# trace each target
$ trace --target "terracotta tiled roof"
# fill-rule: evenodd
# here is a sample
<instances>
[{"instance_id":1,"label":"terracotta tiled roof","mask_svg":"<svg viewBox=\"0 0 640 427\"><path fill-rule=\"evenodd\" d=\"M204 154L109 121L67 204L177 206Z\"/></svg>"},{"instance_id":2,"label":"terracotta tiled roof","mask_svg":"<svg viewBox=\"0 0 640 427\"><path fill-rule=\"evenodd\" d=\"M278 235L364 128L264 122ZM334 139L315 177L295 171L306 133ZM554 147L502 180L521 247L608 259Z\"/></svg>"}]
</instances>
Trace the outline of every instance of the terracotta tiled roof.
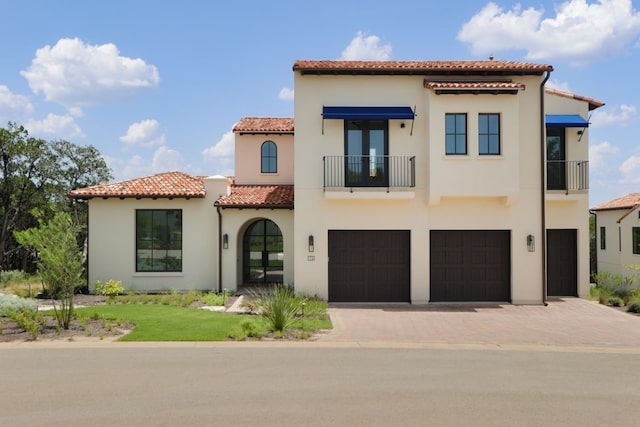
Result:
<instances>
[{"instance_id":1,"label":"terracotta tiled roof","mask_svg":"<svg viewBox=\"0 0 640 427\"><path fill-rule=\"evenodd\" d=\"M512 92L525 89L525 85L521 83L507 82L501 82L497 81L493 82L489 81L432 81L424 80L424 87L432 90L461 91L459 92L468 91L472 92L477 91L505 91Z\"/></svg>"},{"instance_id":2,"label":"terracotta tiled roof","mask_svg":"<svg viewBox=\"0 0 640 427\"><path fill-rule=\"evenodd\" d=\"M242 133L259 133L264 134L275 133L282 134L294 132L294 122L293 118L281 118L259 117L243 117L234 127L232 131Z\"/></svg>"},{"instance_id":3,"label":"terracotta tiled roof","mask_svg":"<svg viewBox=\"0 0 640 427\"><path fill-rule=\"evenodd\" d=\"M330 74L399 74L403 75L412 74L480 74L484 75L501 74L540 74L554 69L551 65L543 64L535 64L522 62L493 60L473 61L343 61L321 60L299 60L294 63L293 70L303 73Z\"/></svg>"},{"instance_id":4,"label":"terracotta tiled roof","mask_svg":"<svg viewBox=\"0 0 640 427\"><path fill-rule=\"evenodd\" d=\"M602 203L592 208L591 210L598 211L608 210L623 209L630 209L636 207L640 205L640 193L632 193L627 195Z\"/></svg>"},{"instance_id":5,"label":"terracotta tiled roof","mask_svg":"<svg viewBox=\"0 0 640 427\"><path fill-rule=\"evenodd\" d=\"M235 185L231 187L231 194L221 198L215 202L215 206L231 208L284 208L293 209L294 205L294 189L293 185Z\"/></svg>"},{"instance_id":6,"label":"terracotta tiled roof","mask_svg":"<svg viewBox=\"0 0 640 427\"><path fill-rule=\"evenodd\" d=\"M605 103L596 99L583 96L551 88L545 88L546 93L564 97L578 100L589 103L589 110L594 110L605 105Z\"/></svg>"},{"instance_id":7,"label":"terracotta tiled roof","mask_svg":"<svg viewBox=\"0 0 640 427\"><path fill-rule=\"evenodd\" d=\"M203 178L189 175L181 172L173 171L135 179L83 188L72 190L69 194L70 198L83 199L89 199L97 197L106 198L114 197L121 198L203 198L206 194Z\"/></svg>"}]
</instances>

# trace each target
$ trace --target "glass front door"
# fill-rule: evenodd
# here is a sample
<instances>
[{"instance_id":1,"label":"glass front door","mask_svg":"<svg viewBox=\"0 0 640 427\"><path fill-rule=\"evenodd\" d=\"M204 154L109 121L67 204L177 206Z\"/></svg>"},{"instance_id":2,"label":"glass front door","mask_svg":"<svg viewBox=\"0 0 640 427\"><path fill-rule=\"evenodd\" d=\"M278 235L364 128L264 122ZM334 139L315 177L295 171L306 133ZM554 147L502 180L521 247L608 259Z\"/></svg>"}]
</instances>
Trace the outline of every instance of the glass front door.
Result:
<instances>
[{"instance_id":1,"label":"glass front door","mask_svg":"<svg viewBox=\"0 0 640 427\"><path fill-rule=\"evenodd\" d=\"M380 186L388 186L389 179L388 174L388 124L387 120L366 121L348 120L345 125L345 169L346 173L345 180L346 185L355 187Z\"/></svg>"},{"instance_id":2,"label":"glass front door","mask_svg":"<svg viewBox=\"0 0 640 427\"><path fill-rule=\"evenodd\" d=\"M249 226L244 235L243 244L243 279L244 283L283 283L283 261L284 257L283 246L283 240L281 232L278 226L271 220L263 219L255 222Z\"/></svg>"}]
</instances>

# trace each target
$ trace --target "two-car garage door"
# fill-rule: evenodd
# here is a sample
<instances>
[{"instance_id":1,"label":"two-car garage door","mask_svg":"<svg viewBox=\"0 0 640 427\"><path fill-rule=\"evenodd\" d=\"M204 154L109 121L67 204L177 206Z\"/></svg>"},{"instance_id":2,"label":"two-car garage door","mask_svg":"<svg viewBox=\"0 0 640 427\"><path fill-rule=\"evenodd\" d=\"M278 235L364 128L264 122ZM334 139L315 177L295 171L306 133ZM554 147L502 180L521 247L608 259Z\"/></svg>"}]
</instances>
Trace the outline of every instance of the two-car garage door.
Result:
<instances>
[{"instance_id":1,"label":"two-car garage door","mask_svg":"<svg viewBox=\"0 0 640 427\"><path fill-rule=\"evenodd\" d=\"M511 300L510 287L511 267L510 258L510 231L502 230L431 230L430 235L430 301L435 302L489 301L503 302Z\"/></svg>"},{"instance_id":2,"label":"two-car garage door","mask_svg":"<svg viewBox=\"0 0 640 427\"><path fill-rule=\"evenodd\" d=\"M332 230L328 232L329 256L329 302L410 302L411 253L410 230ZM431 230L430 235L430 302L491 301L511 301L511 291L510 230Z\"/></svg>"}]
</instances>

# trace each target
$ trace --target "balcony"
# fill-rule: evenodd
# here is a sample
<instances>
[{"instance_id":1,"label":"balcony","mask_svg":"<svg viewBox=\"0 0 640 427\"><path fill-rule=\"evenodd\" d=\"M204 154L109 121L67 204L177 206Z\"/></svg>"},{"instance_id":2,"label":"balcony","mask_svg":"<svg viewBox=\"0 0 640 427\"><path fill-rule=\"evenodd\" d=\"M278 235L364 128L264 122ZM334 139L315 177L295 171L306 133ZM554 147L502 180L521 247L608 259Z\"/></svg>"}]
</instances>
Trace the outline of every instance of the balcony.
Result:
<instances>
[{"instance_id":1,"label":"balcony","mask_svg":"<svg viewBox=\"0 0 640 427\"><path fill-rule=\"evenodd\" d=\"M324 187L325 191L329 189L335 190L348 189L352 192L354 188L369 189L384 188L388 192L392 189L406 189L415 187L415 156L364 156L349 155L345 156L323 156L324 168Z\"/></svg>"},{"instance_id":2,"label":"balcony","mask_svg":"<svg viewBox=\"0 0 640 427\"><path fill-rule=\"evenodd\" d=\"M574 161L552 160L547 160L547 190L561 190L568 194L569 192L576 191L588 190L589 186L589 161Z\"/></svg>"}]
</instances>

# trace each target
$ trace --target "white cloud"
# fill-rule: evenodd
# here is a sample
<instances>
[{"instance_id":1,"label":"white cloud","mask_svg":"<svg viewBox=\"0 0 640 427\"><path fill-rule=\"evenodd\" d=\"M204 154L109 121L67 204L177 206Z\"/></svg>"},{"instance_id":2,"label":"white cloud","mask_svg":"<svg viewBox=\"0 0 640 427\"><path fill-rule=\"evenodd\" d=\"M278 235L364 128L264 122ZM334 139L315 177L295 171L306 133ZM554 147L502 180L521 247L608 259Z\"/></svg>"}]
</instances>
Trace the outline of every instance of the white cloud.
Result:
<instances>
[{"instance_id":1,"label":"white cloud","mask_svg":"<svg viewBox=\"0 0 640 427\"><path fill-rule=\"evenodd\" d=\"M71 139L85 136L82 130L73 117L69 115L60 115L49 113L45 119L41 120L30 119L25 122L24 127L28 130L31 135L45 138L62 139Z\"/></svg>"},{"instance_id":2,"label":"white cloud","mask_svg":"<svg viewBox=\"0 0 640 427\"><path fill-rule=\"evenodd\" d=\"M589 147L589 157L590 171L593 173L601 173L606 171L609 165L608 158L618 153L619 149L608 142L604 142L602 143L593 145Z\"/></svg>"},{"instance_id":3,"label":"white cloud","mask_svg":"<svg viewBox=\"0 0 640 427\"><path fill-rule=\"evenodd\" d=\"M567 92L571 92L570 87L569 89L569 84L565 82L561 82L556 80L550 79L545 85L545 87L547 87L561 91Z\"/></svg>"},{"instance_id":4,"label":"white cloud","mask_svg":"<svg viewBox=\"0 0 640 427\"><path fill-rule=\"evenodd\" d=\"M594 111L591 119L592 125L601 126L615 124L620 124L625 125L637 117L637 110L635 106L623 104L619 106L601 110Z\"/></svg>"},{"instance_id":5,"label":"white cloud","mask_svg":"<svg viewBox=\"0 0 640 427\"><path fill-rule=\"evenodd\" d=\"M164 146L160 146L155 152L151 162L140 156L136 155L127 160L119 175L116 170L115 175L122 177L116 179L129 179L141 177L174 170L185 172L190 168L186 164L182 155L177 151ZM109 165L119 165L122 163L114 159Z\"/></svg>"},{"instance_id":6,"label":"white cloud","mask_svg":"<svg viewBox=\"0 0 640 427\"><path fill-rule=\"evenodd\" d=\"M234 155L235 144L235 140L234 136L233 131L227 131L222 137L216 144L203 150L202 154L205 160L214 161L222 157L230 157Z\"/></svg>"},{"instance_id":7,"label":"white cloud","mask_svg":"<svg viewBox=\"0 0 640 427\"><path fill-rule=\"evenodd\" d=\"M280 91L278 96L280 100L289 101L293 101L294 99L294 90L290 88L285 87L280 90Z\"/></svg>"},{"instance_id":8,"label":"white cloud","mask_svg":"<svg viewBox=\"0 0 640 427\"><path fill-rule=\"evenodd\" d=\"M17 124L33 112L34 108L28 97L23 95L13 94L7 86L0 85L0 126L4 126L9 121L15 122Z\"/></svg>"},{"instance_id":9,"label":"white cloud","mask_svg":"<svg viewBox=\"0 0 640 427\"><path fill-rule=\"evenodd\" d=\"M519 4L506 12L494 3L490 3L463 25L457 36L458 40L469 43L475 55L485 55L512 49L522 49L527 51L526 58L535 60L562 59L578 65L617 54L634 45L640 33L640 14L634 10L631 0L600 0L588 5L586 0L571 0L557 5L554 18L541 19L545 10L531 7L523 10Z\"/></svg>"},{"instance_id":10,"label":"white cloud","mask_svg":"<svg viewBox=\"0 0 640 427\"><path fill-rule=\"evenodd\" d=\"M161 145L164 145L165 141L165 134L161 132L159 124L157 120L147 119L130 125L126 134L119 139L126 144L144 147L149 147Z\"/></svg>"},{"instance_id":11,"label":"white cloud","mask_svg":"<svg viewBox=\"0 0 640 427\"><path fill-rule=\"evenodd\" d=\"M367 36L362 32L358 32L347 47L343 51L340 60L389 60L391 54L392 48L390 44L380 45L380 37L373 35Z\"/></svg>"},{"instance_id":12,"label":"white cloud","mask_svg":"<svg viewBox=\"0 0 640 427\"><path fill-rule=\"evenodd\" d=\"M131 94L140 89L156 87L159 83L159 74L155 66L149 65L139 58L134 59L122 56L115 44L92 45L86 44L78 38L62 38L52 47L48 45L37 50L30 67L20 72L27 80L33 92L37 94L42 93L47 101L55 102L69 108L74 108L75 114L82 108L104 100Z\"/></svg>"},{"instance_id":13,"label":"white cloud","mask_svg":"<svg viewBox=\"0 0 640 427\"><path fill-rule=\"evenodd\" d=\"M640 156L633 155L627 159L623 162L619 168L619 170L623 176L621 181L624 183L640 184Z\"/></svg>"}]
</instances>

